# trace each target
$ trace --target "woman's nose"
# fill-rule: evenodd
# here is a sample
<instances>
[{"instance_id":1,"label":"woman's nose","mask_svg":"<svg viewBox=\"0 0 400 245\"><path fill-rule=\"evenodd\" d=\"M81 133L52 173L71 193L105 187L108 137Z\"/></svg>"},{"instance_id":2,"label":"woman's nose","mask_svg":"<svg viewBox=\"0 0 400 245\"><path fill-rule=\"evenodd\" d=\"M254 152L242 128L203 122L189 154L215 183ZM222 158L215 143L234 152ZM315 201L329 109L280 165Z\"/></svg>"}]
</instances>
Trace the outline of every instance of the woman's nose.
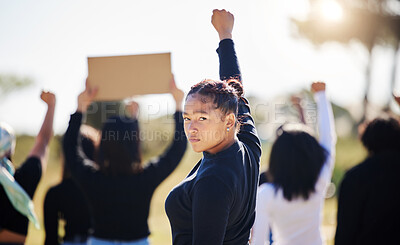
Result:
<instances>
[{"instance_id":1,"label":"woman's nose","mask_svg":"<svg viewBox=\"0 0 400 245\"><path fill-rule=\"evenodd\" d=\"M192 121L192 122L189 123L188 128L188 132L192 134L192 133L196 133L198 130L196 123Z\"/></svg>"}]
</instances>

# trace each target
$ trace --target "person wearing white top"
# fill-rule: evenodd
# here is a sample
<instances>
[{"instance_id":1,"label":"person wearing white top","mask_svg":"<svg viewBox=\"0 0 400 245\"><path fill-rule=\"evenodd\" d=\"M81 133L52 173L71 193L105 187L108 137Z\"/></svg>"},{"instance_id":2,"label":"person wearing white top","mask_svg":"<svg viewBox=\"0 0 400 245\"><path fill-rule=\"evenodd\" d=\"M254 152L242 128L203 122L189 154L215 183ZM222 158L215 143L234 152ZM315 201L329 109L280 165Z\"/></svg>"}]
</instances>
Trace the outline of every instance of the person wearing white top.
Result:
<instances>
[{"instance_id":1,"label":"person wearing white top","mask_svg":"<svg viewBox=\"0 0 400 245\"><path fill-rule=\"evenodd\" d=\"M332 110L331 106L326 97L325 90L325 82L317 82L310 85L317 104L318 118L319 142L305 130L296 129L288 130L284 126L277 130L278 137L272 146L268 173L268 177L271 182L262 184L259 188L256 206L256 218L252 230L251 245L269 244L269 233L272 229L274 245L300 244L309 245L319 245L324 244L321 234L320 227L322 218L321 214L323 207L326 189L330 182L335 160L335 154L336 136Z\"/></svg>"}]
</instances>

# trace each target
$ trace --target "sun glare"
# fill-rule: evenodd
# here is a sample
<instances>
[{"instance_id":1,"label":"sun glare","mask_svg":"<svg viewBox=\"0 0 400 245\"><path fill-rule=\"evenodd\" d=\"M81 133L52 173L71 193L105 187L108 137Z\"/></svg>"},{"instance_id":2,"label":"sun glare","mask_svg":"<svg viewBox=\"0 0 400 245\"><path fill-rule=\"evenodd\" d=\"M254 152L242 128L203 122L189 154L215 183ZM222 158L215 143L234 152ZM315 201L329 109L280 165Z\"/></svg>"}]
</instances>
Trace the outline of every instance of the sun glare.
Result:
<instances>
[{"instance_id":1,"label":"sun glare","mask_svg":"<svg viewBox=\"0 0 400 245\"><path fill-rule=\"evenodd\" d=\"M319 13L323 19L327 20L328 21L340 21L343 17L343 10L342 8L338 2L334 0L321 0L318 7L319 11Z\"/></svg>"}]
</instances>

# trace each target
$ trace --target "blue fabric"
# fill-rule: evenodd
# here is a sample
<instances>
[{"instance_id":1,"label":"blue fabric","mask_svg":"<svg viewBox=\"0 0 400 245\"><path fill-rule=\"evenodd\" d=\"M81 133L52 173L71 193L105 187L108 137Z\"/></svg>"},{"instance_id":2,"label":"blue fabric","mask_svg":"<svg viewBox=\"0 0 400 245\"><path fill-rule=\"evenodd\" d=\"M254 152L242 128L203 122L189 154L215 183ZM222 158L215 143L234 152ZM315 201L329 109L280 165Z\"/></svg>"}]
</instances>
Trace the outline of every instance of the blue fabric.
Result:
<instances>
[{"instance_id":1,"label":"blue fabric","mask_svg":"<svg viewBox=\"0 0 400 245\"><path fill-rule=\"evenodd\" d=\"M89 243L85 242L64 242L63 245L86 245Z\"/></svg>"},{"instance_id":2,"label":"blue fabric","mask_svg":"<svg viewBox=\"0 0 400 245\"><path fill-rule=\"evenodd\" d=\"M3 158L0 167L0 184L3 188L10 202L15 209L25 216L32 222L38 230L40 227L34 208L33 203L30 197L17 181L16 182L13 176L15 171L12 167L11 161L10 164L7 158Z\"/></svg>"},{"instance_id":3,"label":"blue fabric","mask_svg":"<svg viewBox=\"0 0 400 245\"><path fill-rule=\"evenodd\" d=\"M0 185L0 227L23 235L27 235L28 225L28 218L18 211L13 205L9 199L4 186ZM28 157L24 163L22 163L15 173L13 183L18 183L21 188L27 193L31 200L36 189L41 178L42 172L42 168L40 159L36 157ZM11 181L12 176L9 173L9 172L2 167L0 167L1 171L9 177L7 181Z\"/></svg>"},{"instance_id":4,"label":"blue fabric","mask_svg":"<svg viewBox=\"0 0 400 245\"><path fill-rule=\"evenodd\" d=\"M9 159L5 157L1 159L0 160L0 165L5 168L6 168L9 173L10 173L13 177L15 173L15 169L13 165Z\"/></svg>"},{"instance_id":5,"label":"blue fabric","mask_svg":"<svg viewBox=\"0 0 400 245\"><path fill-rule=\"evenodd\" d=\"M88 245L149 245L149 243L148 238L141 239L133 241L121 241L105 240L92 237L88 239Z\"/></svg>"}]
</instances>

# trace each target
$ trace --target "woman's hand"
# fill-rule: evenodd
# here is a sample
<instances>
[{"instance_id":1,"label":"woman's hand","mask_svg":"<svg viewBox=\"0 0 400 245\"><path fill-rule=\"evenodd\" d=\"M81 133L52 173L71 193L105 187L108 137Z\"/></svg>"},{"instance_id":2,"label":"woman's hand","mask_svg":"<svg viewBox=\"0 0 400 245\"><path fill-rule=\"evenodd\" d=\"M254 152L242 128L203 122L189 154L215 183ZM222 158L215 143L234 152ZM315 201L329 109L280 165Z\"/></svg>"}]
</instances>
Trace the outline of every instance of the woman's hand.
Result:
<instances>
[{"instance_id":1,"label":"woman's hand","mask_svg":"<svg viewBox=\"0 0 400 245\"><path fill-rule=\"evenodd\" d=\"M313 82L311 86L311 92L316 93L321 91L325 91L326 87L326 84L323 82Z\"/></svg>"},{"instance_id":2,"label":"woman's hand","mask_svg":"<svg viewBox=\"0 0 400 245\"><path fill-rule=\"evenodd\" d=\"M98 88L96 87L92 87L89 82L90 81L86 80L86 85L85 89L78 97L78 105L77 112L85 113L86 112L88 107L92 102L98 91Z\"/></svg>"},{"instance_id":3,"label":"woman's hand","mask_svg":"<svg viewBox=\"0 0 400 245\"><path fill-rule=\"evenodd\" d=\"M182 111L182 103L184 98L184 94L183 90L179 89L176 85L174 78L174 76L173 75L170 81L170 92L174 99L176 104L176 110L178 111Z\"/></svg>"},{"instance_id":4,"label":"woman's hand","mask_svg":"<svg viewBox=\"0 0 400 245\"><path fill-rule=\"evenodd\" d=\"M129 116L134 119L137 119L138 118L139 110L139 105L138 103L134 101L130 101L126 106L126 111Z\"/></svg>"},{"instance_id":5,"label":"woman's hand","mask_svg":"<svg viewBox=\"0 0 400 245\"><path fill-rule=\"evenodd\" d=\"M56 98L54 93L46 91L42 91L40 96L41 100L45 102L48 106L49 107L53 106L54 107L56 102Z\"/></svg>"},{"instance_id":6,"label":"woman's hand","mask_svg":"<svg viewBox=\"0 0 400 245\"><path fill-rule=\"evenodd\" d=\"M218 33L219 35L220 40L227 39L232 39L232 33L234 22L234 15L224 9L221 10L215 9L214 8L211 22Z\"/></svg>"}]
</instances>

